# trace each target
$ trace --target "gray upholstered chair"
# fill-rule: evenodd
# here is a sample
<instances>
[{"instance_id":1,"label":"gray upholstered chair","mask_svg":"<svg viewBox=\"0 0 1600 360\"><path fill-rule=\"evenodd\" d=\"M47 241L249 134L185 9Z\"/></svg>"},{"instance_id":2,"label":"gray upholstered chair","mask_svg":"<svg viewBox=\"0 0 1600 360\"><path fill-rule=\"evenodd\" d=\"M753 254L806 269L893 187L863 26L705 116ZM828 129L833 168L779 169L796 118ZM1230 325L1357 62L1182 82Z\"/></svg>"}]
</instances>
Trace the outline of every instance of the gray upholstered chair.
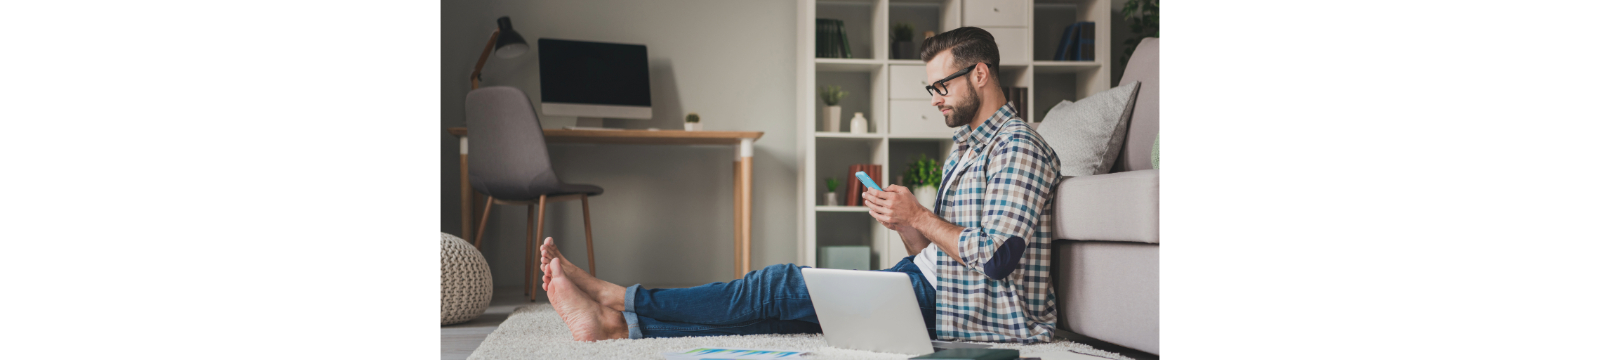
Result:
<instances>
[{"instance_id":1,"label":"gray upholstered chair","mask_svg":"<svg viewBox=\"0 0 1600 360\"><path fill-rule=\"evenodd\" d=\"M1153 168L1151 156L1159 125L1159 38L1144 38L1125 67L1119 86L1141 81L1121 154L1108 174L1065 178L1056 188L1055 241L1052 248L1054 285L1057 298L1059 327L1081 335L1159 356L1159 171Z\"/></svg>"},{"instance_id":2,"label":"gray upholstered chair","mask_svg":"<svg viewBox=\"0 0 1600 360\"><path fill-rule=\"evenodd\" d=\"M466 97L466 125L470 132L469 153L469 177L472 188L488 196L481 218L478 222L474 245L481 248L481 239L486 222L493 204L528 206L528 228L525 264L525 294L535 301L533 262L533 253L537 239L543 238L545 205L553 201L582 200L589 271L592 275L596 270L590 225L588 198L602 194L603 189L597 186L563 183L553 171L540 121L525 93L515 87L496 86L472 90Z\"/></svg>"}]
</instances>

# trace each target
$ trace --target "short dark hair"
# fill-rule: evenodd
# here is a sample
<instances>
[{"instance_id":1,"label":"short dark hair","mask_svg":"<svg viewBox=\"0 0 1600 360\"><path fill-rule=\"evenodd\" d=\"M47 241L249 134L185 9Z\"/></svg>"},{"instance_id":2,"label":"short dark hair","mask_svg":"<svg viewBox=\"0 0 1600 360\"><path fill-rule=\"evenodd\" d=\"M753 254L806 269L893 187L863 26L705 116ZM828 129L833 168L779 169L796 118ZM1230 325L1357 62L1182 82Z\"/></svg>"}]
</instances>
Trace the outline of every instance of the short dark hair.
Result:
<instances>
[{"instance_id":1,"label":"short dark hair","mask_svg":"<svg viewBox=\"0 0 1600 360\"><path fill-rule=\"evenodd\" d=\"M983 29L975 27L961 27L926 39L922 45L921 60L928 63L939 53L947 49L951 50L954 62L957 68L961 68L978 63L984 63L988 65L989 71L993 72L1000 60L997 46L992 34Z\"/></svg>"}]
</instances>

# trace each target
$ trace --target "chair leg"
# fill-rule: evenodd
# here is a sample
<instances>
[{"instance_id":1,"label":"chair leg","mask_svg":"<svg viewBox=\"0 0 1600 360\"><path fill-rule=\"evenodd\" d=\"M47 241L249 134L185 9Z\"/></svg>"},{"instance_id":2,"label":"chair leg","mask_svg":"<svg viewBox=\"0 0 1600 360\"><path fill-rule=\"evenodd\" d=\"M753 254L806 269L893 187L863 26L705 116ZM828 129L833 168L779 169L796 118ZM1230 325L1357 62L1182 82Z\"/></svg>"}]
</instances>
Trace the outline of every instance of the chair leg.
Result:
<instances>
[{"instance_id":1,"label":"chair leg","mask_svg":"<svg viewBox=\"0 0 1600 360\"><path fill-rule=\"evenodd\" d=\"M543 236L544 215L547 196L541 195L539 200L537 212L536 214L532 205L529 206L529 214L530 218L528 222L529 230L528 247L525 276L527 281L524 285L529 289L526 294L530 296L530 301L536 301L537 297L536 290L532 290L532 284L538 280L538 274L532 271L532 264L533 250L535 246L535 238L542 240Z\"/></svg>"},{"instance_id":2,"label":"chair leg","mask_svg":"<svg viewBox=\"0 0 1600 360\"><path fill-rule=\"evenodd\" d=\"M597 268L594 257L594 251L592 241L592 233L590 223L588 200L588 195L584 194L582 198L584 222L584 226L588 258L589 272L591 276L596 276L596 268Z\"/></svg>"},{"instance_id":3,"label":"chair leg","mask_svg":"<svg viewBox=\"0 0 1600 360\"><path fill-rule=\"evenodd\" d=\"M493 198L491 195L485 203L483 213L480 220L477 225L477 230L475 233L474 246L481 251L481 240L486 222L493 204Z\"/></svg>"}]
</instances>

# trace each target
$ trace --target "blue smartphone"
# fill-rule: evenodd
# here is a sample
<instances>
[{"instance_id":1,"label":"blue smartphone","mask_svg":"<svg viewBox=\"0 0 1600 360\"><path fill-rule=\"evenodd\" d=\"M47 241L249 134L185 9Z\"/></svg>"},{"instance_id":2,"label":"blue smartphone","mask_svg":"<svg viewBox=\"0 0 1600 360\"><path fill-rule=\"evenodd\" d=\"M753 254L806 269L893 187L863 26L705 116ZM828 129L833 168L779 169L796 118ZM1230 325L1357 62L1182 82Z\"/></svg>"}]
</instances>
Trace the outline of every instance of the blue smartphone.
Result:
<instances>
[{"instance_id":1,"label":"blue smartphone","mask_svg":"<svg viewBox=\"0 0 1600 360\"><path fill-rule=\"evenodd\" d=\"M859 171L854 175L866 186L872 189L879 191L885 191L877 185L864 171Z\"/></svg>"}]
</instances>

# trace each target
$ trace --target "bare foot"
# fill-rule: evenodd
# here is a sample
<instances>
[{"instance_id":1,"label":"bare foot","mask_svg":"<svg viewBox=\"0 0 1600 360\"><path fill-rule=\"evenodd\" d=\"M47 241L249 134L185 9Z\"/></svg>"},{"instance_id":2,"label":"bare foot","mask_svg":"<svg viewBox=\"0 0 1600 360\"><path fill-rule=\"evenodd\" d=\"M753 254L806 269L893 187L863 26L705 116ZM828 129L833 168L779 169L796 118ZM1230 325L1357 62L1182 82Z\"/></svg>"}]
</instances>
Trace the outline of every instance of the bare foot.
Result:
<instances>
[{"instance_id":1,"label":"bare foot","mask_svg":"<svg viewBox=\"0 0 1600 360\"><path fill-rule=\"evenodd\" d=\"M557 248L551 237L547 237L540 247L540 268L543 273L542 282L542 287L548 292L555 264L552 260L559 259L560 270L575 285L595 301L601 305L616 311L623 311L625 307L625 299L626 289L618 285L596 278L582 269L571 264Z\"/></svg>"},{"instance_id":2,"label":"bare foot","mask_svg":"<svg viewBox=\"0 0 1600 360\"><path fill-rule=\"evenodd\" d=\"M563 274L560 264L565 261L555 258L550 267L554 275L548 284L547 289L552 305L566 324L576 341L591 341L628 338L627 325L621 313L597 304Z\"/></svg>"}]
</instances>

